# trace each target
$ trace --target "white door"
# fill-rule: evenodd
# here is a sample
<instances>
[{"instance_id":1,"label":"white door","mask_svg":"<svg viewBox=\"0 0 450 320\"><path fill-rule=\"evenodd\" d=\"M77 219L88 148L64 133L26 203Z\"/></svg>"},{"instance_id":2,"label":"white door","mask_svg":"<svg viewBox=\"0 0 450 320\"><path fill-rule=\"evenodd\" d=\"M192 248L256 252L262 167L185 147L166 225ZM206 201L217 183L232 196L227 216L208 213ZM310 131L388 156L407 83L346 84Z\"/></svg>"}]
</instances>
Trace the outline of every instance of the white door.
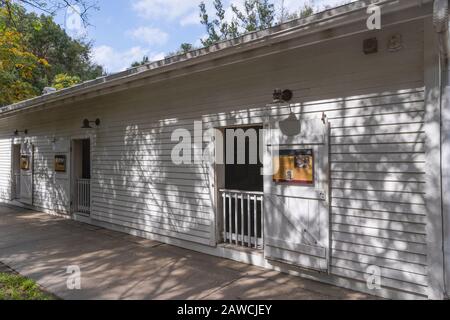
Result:
<instances>
[{"instance_id":1,"label":"white door","mask_svg":"<svg viewBox=\"0 0 450 320\"><path fill-rule=\"evenodd\" d=\"M30 143L22 143L21 147L20 160L20 202L25 204L32 205L33 203L33 181L34 173L33 175L34 150L34 146Z\"/></svg>"},{"instance_id":2,"label":"white door","mask_svg":"<svg viewBox=\"0 0 450 320\"><path fill-rule=\"evenodd\" d=\"M328 125L318 119L301 123L301 133L293 137L285 136L279 129L279 123L271 124L269 134L265 136L267 144L265 162L272 166L276 163L281 165L275 175L266 175L264 196L265 208L264 250L266 258L309 269L324 271L328 271L329 259L329 185L328 181L329 171Z\"/></svg>"}]
</instances>

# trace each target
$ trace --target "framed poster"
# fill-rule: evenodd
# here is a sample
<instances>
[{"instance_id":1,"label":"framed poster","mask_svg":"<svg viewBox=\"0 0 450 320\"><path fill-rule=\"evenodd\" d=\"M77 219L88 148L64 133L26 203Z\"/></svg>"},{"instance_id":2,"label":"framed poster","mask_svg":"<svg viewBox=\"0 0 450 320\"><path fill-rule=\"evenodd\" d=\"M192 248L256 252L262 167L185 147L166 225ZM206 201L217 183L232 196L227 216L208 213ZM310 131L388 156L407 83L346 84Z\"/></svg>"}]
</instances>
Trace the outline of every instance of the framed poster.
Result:
<instances>
[{"instance_id":1,"label":"framed poster","mask_svg":"<svg viewBox=\"0 0 450 320\"><path fill-rule=\"evenodd\" d=\"M64 155L56 155L55 158L55 164L54 162L55 168L55 172L59 172L64 173L66 172L66 156Z\"/></svg>"},{"instance_id":2,"label":"framed poster","mask_svg":"<svg viewBox=\"0 0 450 320\"><path fill-rule=\"evenodd\" d=\"M20 166L21 170L27 171L30 170L30 163L29 156L27 155L21 155L20 160Z\"/></svg>"},{"instance_id":3,"label":"framed poster","mask_svg":"<svg viewBox=\"0 0 450 320\"><path fill-rule=\"evenodd\" d=\"M299 149L297 150L280 150L278 157L274 159L274 165L279 167L278 173L273 176L273 181L277 183L286 183L300 185L313 185L315 180L314 169L314 153L313 149Z\"/></svg>"}]
</instances>

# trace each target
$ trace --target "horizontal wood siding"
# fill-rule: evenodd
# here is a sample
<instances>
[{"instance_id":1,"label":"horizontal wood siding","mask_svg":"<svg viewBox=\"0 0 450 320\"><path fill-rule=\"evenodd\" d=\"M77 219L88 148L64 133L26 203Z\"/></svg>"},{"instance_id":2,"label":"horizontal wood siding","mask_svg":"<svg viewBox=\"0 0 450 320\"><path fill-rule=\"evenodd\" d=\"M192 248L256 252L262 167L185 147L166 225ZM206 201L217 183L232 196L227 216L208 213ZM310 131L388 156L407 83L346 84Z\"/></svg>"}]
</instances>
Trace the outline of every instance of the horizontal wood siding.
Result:
<instances>
[{"instance_id":1,"label":"horizontal wood siding","mask_svg":"<svg viewBox=\"0 0 450 320\"><path fill-rule=\"evenodd\" d=\"M10 157L12 147L11 142L7 139L0 139L0 199L10 200L11 196L11 176L12 172L11 163L11 155Z\"/></svg>"},{"instance_id":2,"label":"horizontal wood siding","mask_svg":"<svg viewBox=\"0 0 450 320\"><path fill-rule=\"evenodd\" d=\"M85 134L80 128L83 118L101 118L102 126L94 131L92 191L92 218L125 227L209 245L215 238L214 178L204 165L176 165L169 158L174 144L170 134L176 129L194 130L194 121L202 121L205 128L262 123L267 114L274 120L283 119L293 110L301 119L316 118L325 113L331 121L332 248L331 273L339 277L355 279L365 283L369 266L375 265L381 268L383 287L391 290L423 295L427 285L425 210L426 174L425 152L423 70L423 22L413 22L399 26L386 28L371 35L378 37L380 48L378 54L366 55L362 54L362 44L367 35L360 35L268 56L138 88L45 112L0 121L0 188L2 196L8 192L10 167L9 136L15 129L28 128L36 146L35 204L40 207L68 211L67 199L60 199L52 185L53 177L51 140L55 136L68 138ZM288 88L294 91L295 103L290 107L267 107L274 88ZM386 45L391 34L402 33L405 48L397 52L388 52Z\"/></svg>"}]
</instances>

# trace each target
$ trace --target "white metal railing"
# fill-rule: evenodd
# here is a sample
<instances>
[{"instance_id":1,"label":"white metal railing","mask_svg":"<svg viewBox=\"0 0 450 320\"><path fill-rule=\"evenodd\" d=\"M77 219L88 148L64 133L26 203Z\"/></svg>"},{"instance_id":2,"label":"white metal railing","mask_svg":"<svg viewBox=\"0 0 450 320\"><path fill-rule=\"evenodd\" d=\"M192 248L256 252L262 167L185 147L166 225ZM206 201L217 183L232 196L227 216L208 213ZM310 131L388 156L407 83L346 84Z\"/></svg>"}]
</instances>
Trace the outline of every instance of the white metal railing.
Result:
<instances>
[{"instance_id":1,"label":"white metal railing","mask_svg":"<svg viewBox=\"0 0 450 320\"><path fill-rule=\"evenodd\" d=\"M76 208L75 208L78 213L90 214L91 205L90 202L90 186L91 184L89 179L78 179L77 182L77 197Z\"/></svg>"},{"instance_id":2,"label":"white metal railing","mask_svg":"<svg viewBox=\"0 0 450 320\"><path fill-rule=\"evenodd\" d=\"M233 245L251 248L262 249L263 245L264 213L264 194L261 192L251 192L235 190L220 190L222 198L223 240L224 243L228 243Z\"/></svg>"},{"instance_id":3,"label":"white metal railing","mask_svg":"<svg viewBox=\"0 0 450 320\"><path fill-rule=\"evenodd\" d=\"M14 199L19 199L20 197L20 173L14 173L13 188Z\"/></svg>"}]
</instances>

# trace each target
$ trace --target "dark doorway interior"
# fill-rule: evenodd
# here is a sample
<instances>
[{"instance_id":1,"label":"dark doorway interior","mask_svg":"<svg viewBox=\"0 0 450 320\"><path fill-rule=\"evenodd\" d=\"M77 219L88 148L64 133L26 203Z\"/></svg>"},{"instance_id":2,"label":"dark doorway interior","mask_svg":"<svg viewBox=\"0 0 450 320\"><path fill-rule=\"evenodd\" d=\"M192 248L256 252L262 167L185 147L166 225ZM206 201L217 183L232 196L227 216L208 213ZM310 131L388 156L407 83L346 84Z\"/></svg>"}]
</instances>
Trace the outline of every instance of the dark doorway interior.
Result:
<instances>
[{"instance_id":1,"label":"dark doorway interior","mask_svg":"<svg viewBox=\"0 0 450 320\"><path fill-rule=\"evenodd\" d=\"M91 140L87 139L85 140L81 140L82 158L82 179L91 179L91 156L90 145L90 141Z\"/></svg>"},{"instance_id":2,"label":"dark doorway interior","mask_svg":"<svg viewBox=\"0 0 450 320\"><path fill-rule=\"evenodd\" d=\"M260 135L263 126L254 126L252 127L246 127L242 128L245 132L248 130L255 130L258 134L257 140L258 164L249 164L250 154L250 142L248 138L246 138L245 145L245 164L237 164L238 155L237 153L238 145L237 138L234 139L234 164L225 164L225 189L229 190L252 191L263 192L263 176L261 172L263 165L259 156L261 146ZM225 147L225 159L227 159L227 146L229 142L225 133L224 149ZM236 130L240 128L232 128Z\"/></svg>"}]
</instances>

